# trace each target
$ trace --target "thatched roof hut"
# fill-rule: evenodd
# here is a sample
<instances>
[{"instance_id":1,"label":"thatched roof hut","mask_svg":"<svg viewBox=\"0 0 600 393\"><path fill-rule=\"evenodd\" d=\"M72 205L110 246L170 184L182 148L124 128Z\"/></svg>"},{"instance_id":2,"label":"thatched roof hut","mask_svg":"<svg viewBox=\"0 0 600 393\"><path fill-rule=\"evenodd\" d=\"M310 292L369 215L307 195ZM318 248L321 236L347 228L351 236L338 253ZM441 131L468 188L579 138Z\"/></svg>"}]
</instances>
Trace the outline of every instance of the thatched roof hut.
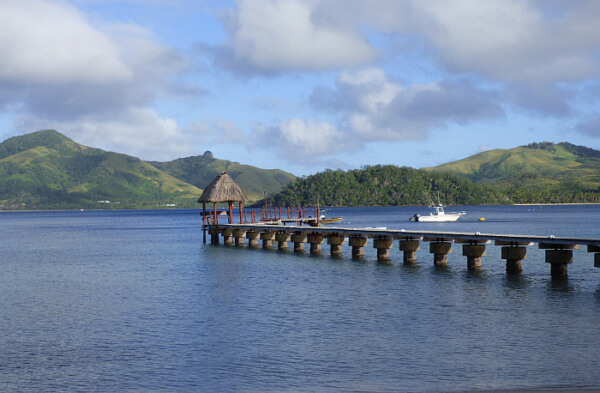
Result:
<instances>
[{"instance_id":1,"label":"thatched roof hut","mask_svg":"<svg viewBox=\"0 0 600 393\"><path fill-rule=\"evenodd\" d=\"M213 203L238 202L240 203L248 201L247 197L239 185L238 186L226 172L223 172L214 179L204 190L197 203Z\"/></svg>"}]
</instances>

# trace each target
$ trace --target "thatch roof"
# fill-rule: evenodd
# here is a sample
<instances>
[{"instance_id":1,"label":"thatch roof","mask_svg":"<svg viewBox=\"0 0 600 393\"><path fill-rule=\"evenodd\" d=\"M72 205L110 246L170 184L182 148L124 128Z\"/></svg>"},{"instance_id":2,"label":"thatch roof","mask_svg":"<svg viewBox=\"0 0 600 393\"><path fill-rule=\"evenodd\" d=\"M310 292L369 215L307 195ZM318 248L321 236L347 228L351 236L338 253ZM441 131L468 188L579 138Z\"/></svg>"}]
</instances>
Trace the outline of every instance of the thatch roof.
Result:
<instances>
[{"instance_id":1,"label":"thatch roof","mask_svg":"<svg viewBox=\"0 0 600 393\"><path fill-rule=\"evenodd\" d=\"M233 202L246 202L248 199L243 191L226 172L223 172L214 179L204 190L198 201L199 203L206 202L212 203Z\"/></svg>"}]
</instances>

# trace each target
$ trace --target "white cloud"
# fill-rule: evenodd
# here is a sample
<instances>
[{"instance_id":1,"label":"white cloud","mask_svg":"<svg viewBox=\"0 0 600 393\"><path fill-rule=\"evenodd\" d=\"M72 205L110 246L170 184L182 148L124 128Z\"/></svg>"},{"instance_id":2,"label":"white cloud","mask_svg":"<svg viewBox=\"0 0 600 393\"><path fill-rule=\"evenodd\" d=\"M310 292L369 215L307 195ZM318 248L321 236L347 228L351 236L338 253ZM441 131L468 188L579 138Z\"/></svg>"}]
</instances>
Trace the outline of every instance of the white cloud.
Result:
<instances>
[{"instance_id":1,"label":"white cloud","mask_svg":"<svg viewBox=\"0 0 600 393\"><path fill-rule=\"evenodd\" d=\"M0 80L8 80L12 82L60 84L69 81L75 81L97 83L111 82L127 80L132 77L132 71L119 57L119 47L101 32L91 26L77 10L62 2L52 2L45 0L0 1Z\"/></svg>"},{"instance_id":2,"label":"white cloud","mask_svg":"<svg viewBox=\"0 0 600 393\"><path fill-rule=\"evenodd\" d=\"M64 133L78 142L85 145L132 155L149 160L168 160L191 154L193 150L193 139L172 119L159 117L153 110L146 108L136 108L132 107L109 119L99 116L90 115L79 118L60 121L30 116L17 120L17 125L20 129L33 130L48 128L54 128Z\"/></svg>"},{"instance_id":3,"label":"white cloud","mask_svg":"<svg viewBox=\"0 0 600 393\"><path fill-rule=\"evenodd\" d=\"M147 158L172 158L177 154L190 153L190 147L182 129L171 119L160 117L151 106L169 94L173 79L188 68L185 59L172 49L159 43L152 33L136 25L115 23L93 26L83 14L65 2L44 0L24 0L16 2L0 1L0 106L18 113L15 128L32 130L54 128L75 138L79 142L108 149L142 155Z\"/></svg>"},{"instance_id":4,"label":"white cloud","mask_svg":"<svg viewBox=\"0 0 600 393\"><path fill-rule=\"evenodd\" d=\"M246 142L246 134L232 121L225 119L215 119L207 122L196 121L189 125L185 130L186 134L190 135L198 143L205 145L208 144L212 145L217 144L238 144Z\"/></svg>"},{"instance_id":5,"label":"white cloud","mask_svg":"<svg viewBox=\"0 0 600 393\"><path fill-rule=\"evenodd\" d=\"M344 19L344 23L357 26L368 25L376 32L385 35L406 37L402 50L417 45L428 44L439 64L454 72L470 72L503 82L528 82L545 83L578 81L600 73L597 54L600 49L600 19L596 18L600 10L600 3L593 0L578 0L566 2L552 2L536 0L431 0L427 1L405 0L380 0L375 7L370 0L329 0L319 2L314 11L320 19L329 20Z\"/></svg>"},{"instance_id":6,"label":"white cloud","mask_svg":"<svg viewBox=\"0 0 600 393\"><path fill-rule=\"evenodd\" d=\"M406 87L385 75L382 70L373 68L354 73L342 73L339 77L335 88L316 88L311 97L313 108L321 110L327 110L341 115L345 120L348 130L363 141L394 140L415 140L425 138L431 129L446 126L450 123L467 123L484 119L492 119L502 117L504 112L495 100L496 92L480 90L467 81L459 80L414 85Z\"/></svg>"},{"instance_id":7,"label":"white cloud","mask_svg":"<svg viewBox=\"0 0 600 393\"><path fill-rule=\"evenodd\" d=\"M367 41L354 31L325 23L320 23L319 19L313 15L313 8L317 2L310 0L239 0L231 20L226 23L230 30L231 37L230 48L235 61L265 71L293 70L297 69L310 70L320 70L336 67L344 67L364 64L374 59L376 52Z\"/></svg>"},{"instance_id":8,"label":"white cloud","mask_svg":"<svg viewBox=\"0 0 600 393\"><path fill-rule=\"evenodd\" d=\"M569 2L549 2L530 0L433 0L427 1L405 0L378 0L376 4L369 0L240 0L227 26L230 33L230 46L237 61L262 70L320 70L336 67L346 68L373 63L385 46L375 47L368 42L368 35L373 33L391 37L406 37L402 50L406 51L413 45L421 45L425 42L432 50L432 56L448 71L462 73L467 72L508 83L523 82L549 83L578 81L600 73L597 54L600 49L600 3L592 0L580 0Z\"/></svg>"},{"instance_id":9,"label":"white cloud","mask_svg":"<svg viewBox=\"0 0 600 393\"><path fill-rule=\"evenodd\" d=\"M338 153L348 151L355 149L358 142L328 122L317 122L311 119L303 119L295 118L283 121L274 127L269 127L262 125L258 125L254 131L254 140L260 140L267 141L268 147L274 148L278 156L292 162L307 163L306 159L315 160L319 157L333 156Z\"/></svg>"},{"instance_id":10,"label":"white cloud","mask_svg":"<svg viewBox=\"0 0 600 393\"><path fill-rule=\"evenodd\" d=\"M459 70L478 72L496 79L508 81L565 81L578 80L598 73L598 63L592 48L600 49L600 24L588 15L593 10L584 2L579 2L579 7L552 18L546 17L544 6L521 0L491 0L483 2L475 0L459 0L451 2L438 0L425 3L419 21L421 28L415 27L433 44L441 57L448 65Z\"/></svg>"}]
</instances>

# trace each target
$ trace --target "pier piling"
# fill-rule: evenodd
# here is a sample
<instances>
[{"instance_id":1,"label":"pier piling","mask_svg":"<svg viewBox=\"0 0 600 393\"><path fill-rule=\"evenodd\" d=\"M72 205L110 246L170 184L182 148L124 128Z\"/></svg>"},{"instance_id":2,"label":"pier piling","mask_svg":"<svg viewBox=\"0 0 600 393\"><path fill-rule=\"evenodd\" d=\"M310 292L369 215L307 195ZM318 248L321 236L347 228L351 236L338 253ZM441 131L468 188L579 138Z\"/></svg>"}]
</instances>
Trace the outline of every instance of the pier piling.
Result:
<instances>
[{"instance_id":1,"label":"pier piling","mask_svg":"<svg viewBox=\"0 0 600 393\"><path fill-rule=\"evenodd\" d=\"M233 231L233 235L235 239L235 245L238 246L243 246L244 244L244 239L246 235L246 231L238 229L236 229Z\"/></svg>"},{"instance_id":2,"label":"pier piling","mask_svg":"<svg viewBox=\"0 0 600 393\"><path fill-rule=\"evenodd\" d=\"M390 250L393 246L393 238L375 238L373 241L373 247L377 249L377 259L380 261L390 261Z\"/></svg>"},{"instance_id":3,"label":"pier piling","mask_svg":"<svg viewBox=\"0 0 600 393\"><path fill-rule=\"evenodd\" d=\"M593 253L594 253L594 267L599 268L600 268L600 245L588 245L587 250L588 252Z\"/></svg>"},{"instance_id":4,"label":"pier piling","mask_svg":"<svg viewBox=\"0 0 600 393\"><path fill-rule=\"evenodd\" d=\"M252 248L259 248L259 242L260 232L256 231L248 231L246 234L247 239L248 237L249 243L249 247Z\"/></svg>"},{"instance_id":5,"label":"pier piling","mask_svg":"<svg viewBox=\"0 0 600 393\"><path fill-rule=\"evenodd\" d=\"M419 240L407 239L399 241L399 247L400 251L403 251L403 260L404 264L408 265L412 265L416 264L417 260L416 251L420 251L420 244Z\"/></svg>"},{"instance_id":6,"label":"pier piling","mask_svg":"<svg viewBox=\"0 0 600 393\"><path fill-rule=\"evenodd\" d=\"M349 239L349 244L352 248L352 257L355 258L362 258L364 255L364 248L367 243L368 238L363 236L350 236Z\"/></svg>"},{"instance_id":7,"label":"pier piling","mask_svg":"<svg viewBox=\"0 0 600 393\"><path fill-rule=\"evenodd\" d=\"M545 261L551 265L551 276L554 278L566 278L568 275L568 264L573 263L573 249L579 249L579 245L567 244L539 243L539 249L545 249Z\"/></svg>"},{"instance_id":8,"label":"pier piling","mask_svg":"<svg viewBox=\"0 0 600 393\"><path fill-rule=\"evenodd\" d=\"M214 245L218 245L219 243L219 238L220 232L218 228L211 228L209 231L209 233L211 237L211 244Z\"/></svg>"},{"instance_id":9,"label":"pier piling","mask_svg":"<svg viewBox=\"0 0 600 393\"><path fill-rule=\"evenodd\" d=\"M501 259L506 259L506 270L507 274L518 275L522 273L522 260L527 259L527 248L524 246L530 246L534 244L531 242L522 242L500 241L496 241L495 244L497 246L502 246L501 251Z\"/></svg>"},{"instance_id":10,"label":"pier piling","mask_svg":"<svg viewBox=\"0 0 600 393\"><path fill-rule=\"evenodd\" d=\"M266 232L262 232L260 235L260 239L262 240L262 245L263 249L268 249L272 247L272 242L274 241L275 237L275 232L271 232L270 231Z\"/></svg>"},{"instance_id":11,"label":"pier piling","mask_svg":"<svg viewBox=\"0 0 600 393\"><path fill-rule=\"evenodd\" d=\"M312 233L308 235L308 241L310 245L310 253L313 254L320 254L321 252L321 245L324 241L324 235L319 233Z\"/></svg>"},{"instance_id":12,"label":"pier piling","mask_svg":"<svg viewBox=\"0 0 600 393\"><path fill-rule=\"evenodd\" d=\"M281 250L286 250L288 247L288 241L290 241L291 235L290 233L282 232L278 232L275 237L275 239L278 243L278 249Z\"/></svg>"},{"instance_id":13,"label":"pier piling","mask_svg":"<svg viewBox=\"0 0 600 393\"><path fill-rule=\"evenodd\" d=\"M304 252L304 244L306 243L307 239L307 234L305 233L293 233L291 236L291 240L294 244L294 252Z\"/></svg>"},{"instance_id":14,"label":"pier piling","mask_svg":"<svg viewBox=\"0 0 600 393\"><path fill-rule=\"evenodd\" d=\"M482 256L486 256L486 246L483 244L477 244L473 245L469 244L464 244L462 248L463 248L463 256L467 256L467 269L470 271L476 271L481 270L481 262Z\"/></svg>"},{"instance_id":15,"label":"pier piling","mask_svg":"<svg viewBox=\"0 0 600 393\"><path fill-rule=\"evenodd\" d=\"M443 267L447 266L447 262L448 256L451 252L452 247L452 243L449 241L444 241L449 239L444 239L444 240L424 238L424 241L430 241L429 253L434 254L434 265L436 266Z\"/></svg>"},{"instance_id":16,"label":"pier piling","mask_svg":"<svg viewBox=\"0 0 600 393\"><path fill-rule=\"evenodd\" d=\"M225 245L233 245L233 229L229 228L228 228L221 230L221 233L223 237L223 241Z\"/></svg>"},{"instance_id":17,"label":"pier piling","mask_svg":"<svg viewBox=\"0 0 600 393\"><path fill-rule=\"evenodd\" d=\"M332 234L327 237L328 244L330 245L330 252L332 256L338 256L342 255L342 246L345 242L345 238L343 235L337 234Z\"/></svg>"},{"instance_id":18,"label":"pier piling","mask_svg":"<svg viewBox=\"0 0 600 393\"><path fill-rule=\"evenodd\" d=\"M467 257L467 269L470 271L477 271L481 270L481 265L482 257L486 255L486 244L490 243L491 241L485 239L479 240L474 240L470 239L466 240L456 239L454 243L464 243L462 249L462 254Z\"/></svg>"},{"instance_id":19,"label":"pier piling","mask_svg":"<svg viewBox=\"0 0 600 393\"><path fill-rule=\"evenodd\" d=\"M262 240L262 246L267 249L272 247L272 242L277 240L279 249L286 249L290 240L294 243L294 252L304 252L304 243L309 242L311 254L320 254L322 245L326 237L332 256L341 256L346 237L352 250L352 257L359 259L364 256L364 249L370 238L373 240L373 246L377 251L377 261L386 262L390 260L390 250L393 246L394 239L399 240L399 250L403 252L403 262L408 265L415 264L417 260L416 251L420 251L420 241L429 242L429 252L434 254L434 266L447 266L453 243L462 244L462 254L467 257L467 270L476 272L482 268L482 257L486 255L486 245L494 241L496 246L501 246L501 258L506 260L506 274L522 274L522 260L527 259L527 246L537 243L539 248L545 251L545 262L550 264L552 277L563 278L567 277L568 265L573 263L573 251L586 244L588 253L593 253L594 266L600 268L600 239L582 238L571 238L550 236L504 235L473 233L391 230L375 228L310 227L278 225L269 220L269 223L231 224L204 224L203 228L211 235L211 244L218 244L221 234L225 244L232 244L235 237L235 244L239 246L244 244L244 237L249 239L249 248L259 248L258 238Z\"/></svg>"}]
</instances>

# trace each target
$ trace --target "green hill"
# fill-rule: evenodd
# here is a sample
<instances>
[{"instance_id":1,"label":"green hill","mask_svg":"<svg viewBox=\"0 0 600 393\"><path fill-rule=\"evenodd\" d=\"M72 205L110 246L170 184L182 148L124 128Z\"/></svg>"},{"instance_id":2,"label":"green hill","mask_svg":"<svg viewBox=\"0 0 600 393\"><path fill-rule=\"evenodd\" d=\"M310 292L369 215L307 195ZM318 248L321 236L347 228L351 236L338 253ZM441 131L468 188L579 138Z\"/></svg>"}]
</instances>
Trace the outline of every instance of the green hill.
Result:
<instances>
[{"instance_id":1,"label":"green hill","mask_svg":"<svg viewBox=\"0 0 600 393\"><path fill-rule=\"evenodd\" d=\"M556 144L546 142L532 144L511 149L499 149L487 151L461 160L426 169L430 171L460 175L476 183L488 185L497 191L503 193L514 203L575 202L600 202L600 151L567 143Z\"/></svg>"},{"instance_id":2,"label":"green hill","mask_svg":"<svg viewBox=\"0 0 600 393\"><path fill-rule=\"evenodd\" d=\"M206 151L203 155L177 159L173 161L165 162L148 162L157 168L166 172L173 176L197 187L204 188L221 172L227 172L238 185L243 189L250 200L255 200L262 199L265 191L269 194L278 192L286 185L295 179L295 176L291 174L278 169L268 170L225 160L215 159L210 151Z\"/></svg>"},{"instance_id":3,"label":"green hill","mask_svg":"<svg viewBox=\"0 0 600 393\"><path fill-rule=\"evenodd\" d=\"M277 206L312 206L318 203L325 206L371 206L424 205L428 204L425 194L435 195L439 192L441 201L445 204L452 205L466 205L504 202L502 197L486 187L478 185L462 177L447 173L438 173L406 167L376 165L349 171L335 170L328 170L307 177L299 178L270 199L271 204Z\"/></svg>"},{"instance_id":4,"label":"green hill","mask_svg":"<svg viewBox=\"0 0 600 393\"><path fill-rule=\"evenodd\" d=\"M87 147L78 144L55 130L45 130L8 139L0 144L0 204L9 209L113 208L140 207L153 207L174 204L178 206L196 206L196 200L202 191L134 157Z\"/></svg>"}]
</instances>

